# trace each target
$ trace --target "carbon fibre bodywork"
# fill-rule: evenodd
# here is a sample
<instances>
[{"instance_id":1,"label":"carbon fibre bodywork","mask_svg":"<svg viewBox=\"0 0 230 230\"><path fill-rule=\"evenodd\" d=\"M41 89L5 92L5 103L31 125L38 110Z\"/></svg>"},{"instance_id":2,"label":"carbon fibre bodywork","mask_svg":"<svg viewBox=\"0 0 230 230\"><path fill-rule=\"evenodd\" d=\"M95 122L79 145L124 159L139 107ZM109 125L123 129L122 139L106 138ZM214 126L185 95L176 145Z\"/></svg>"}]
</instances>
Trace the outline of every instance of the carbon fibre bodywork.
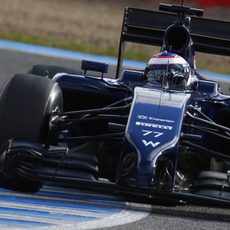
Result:
<instances>
[{"instance_id":1,"label":"carbon fibre bodywork","mask_svg":"<svg viewBox=\"0 0 230 230\"><path fill-rule=\"evenodd\" d=\"M37 142L28 140L21 140L15 135L7 139L1 149L0 166L2 174L11 181L15 178L25 179L31 181L50 182L65 186L100 190L134 195L137 202L156 200L163 202L183 202L222 205L230 206L230 97L220 93L218 83L199 79L194 63L195 48L202 51L214 53L228 54L229 46L229 34L222 32L213 39L211 30L203 31L209 35L206 45L202 43L205 35L191 33L189 25L191 15L202 16L202 10L181 6L161 5L160 10L174 12L176 15L126 8L123 23L116 79L102 77L108 70L108 64L89 61L82 61L82 67L83 73L70 71L63 68L63 72L52 73L52 80L46 79L59 85L64 101L64 109L55 101L56 93L60 97L60 91L56 90L49 100L49 107L53 108L52 112L47 112L41 120L41 124L45 123L45 138ZM120 74L124 44L125 40L136 42L152 44L158 43L162 45L162 49L180 54L188 61L192 70L189 83L185 86L176 85L169 87L147 81L145 70L125 70ZM162 30L171 18L177 18L177 22L169 26L163 35ZM38 75L44 72L47 77L51 77L44 66L42 70ZM88 71L99 72L100 76L90 75ZM176 33L182 38L174 43ZM224 25L229 22L217 22L213 25ZM207 25L209 21L194 19ZM161 20L155 22L156 15L161 16ZM200 31L198 27L192 24L196 31ZM216 41L221 42L215 47ZM32 74L39 73L32 70ZM34 75L29 77L38 79ZM195 38L194 44L191 35ZM224 45L220 47L222 40Z\"/></svg>"}]
</instances>

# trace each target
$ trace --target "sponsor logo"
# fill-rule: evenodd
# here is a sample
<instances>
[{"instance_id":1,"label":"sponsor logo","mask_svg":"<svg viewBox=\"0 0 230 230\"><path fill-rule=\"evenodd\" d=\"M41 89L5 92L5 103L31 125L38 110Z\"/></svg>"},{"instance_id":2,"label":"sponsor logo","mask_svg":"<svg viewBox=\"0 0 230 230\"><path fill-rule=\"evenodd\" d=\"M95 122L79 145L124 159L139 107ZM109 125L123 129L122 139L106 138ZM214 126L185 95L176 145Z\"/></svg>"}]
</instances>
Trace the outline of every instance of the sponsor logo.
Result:
<instances>
[{"instance_id":1,"label":"sponsor logo","mask_svg":"<svg viewBox=\"0 0 230 230\"><path fill-rule=\"evenodd\" d=\"M160 121L161 122L174 123L174 120L164 119L152 117L149 117L149 120Z\"/></svg>"},{"instance_id":2,"label":"sponsor logo","mask_svg":"<svg viewBox=\"0 0 230 230\"><path fill-rule=\"evenodd\" d=\"M171 126L164 125L151 123L141 122L138 121L135 123L137 126L148 127L162 129L167 130L171 130L174 128Z\"/></svg>"},{"instance_id":3,"label":"sponsor logo","mask_svg":"<svg viewBox=\"0 0 230 230\"><path fill-rule=\"evenodd\" d=\"M160 144L160 142L155 142L155 143L151 141L147 142L146 140L142 140L142 142L143 142L145 146L149 146L150 145L154 148Z\"/></svg>"},{"instance_id":4,"label":"sponsor logo","mask_svg":"<svg viewBox=\"0 0 230 230\"><path fill-rule=\"evenodd\" d=\"M145 120L158 121L168 123L175 123L175 121L174 120L166 119L159 118L143 115L137 115L137 118L141 120Z\"/></svg>"},{"instance_id":5,"label":"sponsor logo","mask_svg":"<svg viewBox=\"0 0 230 230\"><path fill-rule=\"evenodd\" d=\"M143 115L139 115L136 117L143 120L147 120L148 118L148 116Z\"/></svg>"}]
</instances>

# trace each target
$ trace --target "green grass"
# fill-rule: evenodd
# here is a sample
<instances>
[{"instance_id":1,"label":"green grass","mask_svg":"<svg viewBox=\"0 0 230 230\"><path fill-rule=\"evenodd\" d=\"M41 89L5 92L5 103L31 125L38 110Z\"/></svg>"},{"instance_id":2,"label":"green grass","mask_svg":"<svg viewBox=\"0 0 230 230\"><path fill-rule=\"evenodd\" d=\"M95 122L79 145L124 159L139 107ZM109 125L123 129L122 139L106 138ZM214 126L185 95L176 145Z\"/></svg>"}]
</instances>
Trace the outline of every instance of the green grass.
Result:
<instances>
[{"instance_id":1,"label":"green grass","mask_svg":"<svg viewBox=\"0 0 230 230\"><path fill-rule=\"evenodd\" d=\"M92 53L96 54L103 55L103 54L113 56L116 54L116 50L114 48L106 47L94 47L83 44L80 44L73 41L66 41L55 39L49 37L32 35L30 34L10 33L3 33L5 34L0 34L0 38L3 39L11 40L30 44L34 44L39 45L52 47L56 48L60 48L64 49L77 51L82 52Z\"/></svg>"},{"instance_id":2,"label":"green grass","mask_svg":"<svg viewBox=\"0 0 230 230\"><path fill-rule=\"evenodd\" d=\"M118 47L116 48L112 47L96 46L92 46L85 44L81 44L74 41L69 40L69 41L64 40L66 41L55 39L50 37L33 35L29 34L11 33L1 33L0 35L0 39L4 39L9 40L21 42L29 44L33 44L51 47L64 49L93 54L100 55L117 57L118 53ZM147 61L146 54L147 53L139 51L133 50L128 50L125 54L125 58L133 60L143 61Z\"/></svg>"},{"instance_id":3,"label":"green grass","mask_svg":"<svg viewBox=\"0 0 230 230\"><path fill-rule=\"evenodd\" d=\"M221 65L213 65L201 64L203 63L197 65L197 67L198 70L207 70L211 72L224 74L228 74L229 76L230 72L230 67L228 67Z\"/></svg>"},{"instance_id":4,"label":"green grass","mask_svg":"<svg viewBox=\"0 0 230 230\"><path fill-rule=\"evenodd\" d=\"M196 56L197 69L207 70L211 72L215 72L225 74L230 74L230 57L228 57L223 60L220 57L220 56L208 54L205 55L207 56L201 55L199 52ZM208 58L206 57L209 56Z\"/></svg>"},{"instance_id":5,"label":"green grass","mask_svg":"<svg viewBox=\"0 0 230 230\"><path fill-rule=\"evenodd\" d=\"M65 41L52 38L43 36L37 36L29 34L11 33L2 33L0 36L1 39L5 39L15 41L21 42L29 44L33 44L51 47L64 49L82 52L86 52L87 53L101 55L112 56L116 57L118 53L118 48L111 47L93 46L82 44L72 41ZM128 51L126 55L126 58L131 58L135 60L144 60L144 51L143 53L136 51Z\"/></svg>"},{"instance_id":6,"label":"green grass","mask_svg":"<svg viewBox=\"0 0 230 230\"><path fill-rule=\"evenodd\" d=\"M111 47L97 46L92 46L85 44L81 44L74 41L68 40L59 40L51 37L45 36L40 36L28 34L14 33L0 33L0 39L4 39L9 40L21 42L29 44L33 44L51 47L64 49L93 54L117 57L118 53L118 48ZM224 64L215 65L215 63L211 63L207 62L202 58L197 60L198 69L205 69L210 71L223 73L230 74L230 68ZM152 53L146 53L146 51L126 49L124 57L127 59L147 62L150 57Z\"/></svg>"}]
</instances>

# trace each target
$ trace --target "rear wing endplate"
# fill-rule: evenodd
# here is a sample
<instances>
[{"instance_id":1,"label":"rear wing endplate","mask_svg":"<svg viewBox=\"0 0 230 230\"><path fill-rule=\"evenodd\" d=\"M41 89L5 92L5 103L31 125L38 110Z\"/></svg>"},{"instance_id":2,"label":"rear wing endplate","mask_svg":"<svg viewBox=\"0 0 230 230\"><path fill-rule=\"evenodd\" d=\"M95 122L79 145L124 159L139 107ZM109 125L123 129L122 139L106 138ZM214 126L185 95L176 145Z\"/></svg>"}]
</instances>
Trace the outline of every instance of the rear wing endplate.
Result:
<instances>
[{"instance_id":1,"label":"rear wing endplate","mask_svg":"<svg viewBox=\"0 0 230 230\"><path fill-rule=\"evenodd\" d=\"M119 76L123 61L123 55L125 46L125 42L131 42L144 44L149 45L162 46L164 33L167 27L174 23L177 19L177 15L175 14L132 8L125 8L123 22L120 39L117 68L117 77ZM193 17L191 17L191 23L190 28L192 37L196 51L220 55L230 56L230 22L208 19Z\"/></svg>"}]
</instances>

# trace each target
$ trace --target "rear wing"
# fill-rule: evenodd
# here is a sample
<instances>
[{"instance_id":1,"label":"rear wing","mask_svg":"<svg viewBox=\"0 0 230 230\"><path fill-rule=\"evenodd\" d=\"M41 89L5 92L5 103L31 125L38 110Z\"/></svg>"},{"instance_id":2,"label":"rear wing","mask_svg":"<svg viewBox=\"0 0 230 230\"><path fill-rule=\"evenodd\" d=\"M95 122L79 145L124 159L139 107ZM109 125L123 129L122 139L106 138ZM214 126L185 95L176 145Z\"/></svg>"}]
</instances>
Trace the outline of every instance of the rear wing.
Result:
<instances>
[{"instance_id":1,"label":"rear wing","mask_svg":"<svg viewBox=\"0 0 230 230\"><path fill-rule=\"evenodd\" d=\"M121 32L116 76L118 77L120 73L122 67L124 50L125 48L125 42L130 42L139 43L143 44L150 45L162 46L163 40L164 32L168 26L172 25L177 19L177 15L171 13L159 12L133 8L125 8L122 28ZM230 22L208 19L193 17L191 17L191 23L190 28L193 41L194 45L196 51L208 53L221 55L230 56Z\"/></svg>"}]
</instances>

